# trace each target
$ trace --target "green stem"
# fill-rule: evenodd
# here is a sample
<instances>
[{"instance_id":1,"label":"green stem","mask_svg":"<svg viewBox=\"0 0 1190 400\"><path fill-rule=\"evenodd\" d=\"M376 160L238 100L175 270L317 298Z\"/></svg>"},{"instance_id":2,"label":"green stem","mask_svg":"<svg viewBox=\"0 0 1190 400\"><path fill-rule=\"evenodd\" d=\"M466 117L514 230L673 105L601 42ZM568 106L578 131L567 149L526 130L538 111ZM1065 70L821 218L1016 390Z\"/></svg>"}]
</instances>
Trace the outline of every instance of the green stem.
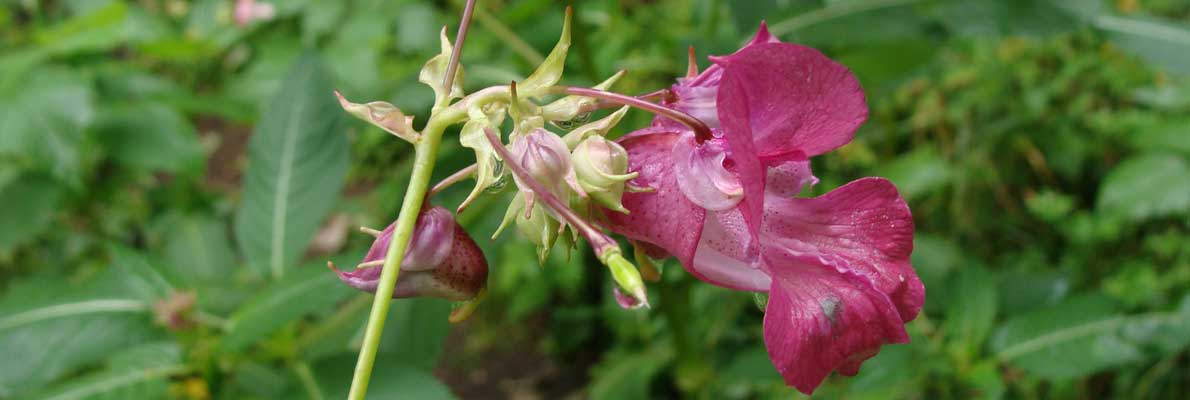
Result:
<instances>
[{"instance_id":1,"label":"green stem","mask_svg":"<svg viewBox=\"0 0 1190 400\"><path fill-rule=\"evenodd\" d=\"M413 231L417 217L425 200L442 136L446 127L465 119L467 107L478 107L489 102L508 99L508 87L481 90L447 107L442 108L432 116L423 131L420 141L414 145L415 156L410 178L389 246L374 299L348 397L349 400L364 400L395 285L399 275L399 268Z\"/></svg>"},{"instance_id":2,"label":"green stem","mask_svg":"<svg viewBox=\"0 0 1190 400\"><path fill-rule=\"evenodd\" d=\"M320 389L309 365L305 361L300 361L292 364L293 371L298 378L302 386L311 400L324 400L325 398Z\"/></svg>"},{"instance_id":3,"label":"green stem","mask_svg":"<svg viewBox=\"0 0 1190 400\"><path fill-rule=\"evenodd\" d=\"M352 400L361 400L365 398L367 388L393 292L399 273L399 268L415 226L417 216L422 207L433 170L438 149L445 126L440 120L432 117L415 149L415 156L413 169L385 260L380 280L375 295L348 398Z\"/></svg>"}]
</instances>

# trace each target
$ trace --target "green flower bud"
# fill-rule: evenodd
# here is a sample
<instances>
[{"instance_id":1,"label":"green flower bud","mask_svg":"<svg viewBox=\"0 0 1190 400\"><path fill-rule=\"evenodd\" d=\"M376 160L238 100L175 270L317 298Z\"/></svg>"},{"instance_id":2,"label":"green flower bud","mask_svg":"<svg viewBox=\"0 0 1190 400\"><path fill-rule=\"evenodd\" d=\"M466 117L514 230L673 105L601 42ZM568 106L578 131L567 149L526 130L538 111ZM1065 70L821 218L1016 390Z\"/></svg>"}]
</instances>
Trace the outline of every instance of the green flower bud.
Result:
<instances>
[{"instance_id":1,"label":"green flower bud","mask_svg":"<svg viewBox=\"0 0 1190 400\"><path fill-rule=\"evenodd\" d=\"M649 307L645 286L638 270L632 263L626 260L617 247L600 256L601 261L608 267L616 284L614 293L618 304L623 308L632 309L644 307Z\"/></svg>"},{"instance_id":2,"label":"green flower bud","mask_svg":"<svg viewBox=\"0 0 1190 400\"><path fill-rule=\"evenodd\" d=\"M543 265L562 229L561 224L549 215L543 205L537 204L533 205L531 210L526 211L526 199L523 193L517 193L510 203L503 220L493 235L493 239L499 235L509 224L515 224L517 230L523 236L538 247L539 260Z\"/></svg>"},{"instance_id":3,"label":"green flower bud","mask_svg":"<svg viewBox=\"0 0 1190 400\"><path fill-rule=\"evenodd\" d=\"M628 156L626 150L618 144L599 136L590 136L579 144L572 153L573 166L579 183L594 202L603 207L623 213L629 213L620 202L625 188L625 182L636 177L638 173L628 173Z\"/></svg>"}]
</instances>

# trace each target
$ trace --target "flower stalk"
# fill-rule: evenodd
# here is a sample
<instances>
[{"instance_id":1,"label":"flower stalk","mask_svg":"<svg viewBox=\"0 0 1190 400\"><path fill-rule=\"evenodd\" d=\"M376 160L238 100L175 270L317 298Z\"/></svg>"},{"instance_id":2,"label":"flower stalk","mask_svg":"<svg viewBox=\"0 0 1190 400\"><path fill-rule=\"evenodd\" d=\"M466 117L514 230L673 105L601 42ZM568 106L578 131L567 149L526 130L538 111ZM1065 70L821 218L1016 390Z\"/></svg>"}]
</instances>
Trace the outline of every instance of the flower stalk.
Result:
<instances>
[{"instance_id":1,"label":"flower stalk","mask_svg":"<svg viewBox=\"0 0 1190 400\"><path fill-rule=\"evenodd\" d=\"M421 139L414 145L415 157L409 182L396 223L374 299L348 397L349 400L360 400L364 399L389 306L398 276L400 266L412 235L418 215L426 199L435 162L442 136L446 127L464 120L467 116L466 108L508 99L508 87L495 87L476 92L433 113L422 132Z\"/></svg>"},{"instance_id":2,"label":"flower stalk","mask_svg":"<svg viewBox=\"0 0 1190 400\"><path fill-rule=\"evenodd\" d=\"M590 88L563 86L557 86L553 90L559 93L591 97L610 102L629 106L651 112L658 115L664 116L687 126L694 132L696 140L700 143L712 138L712 131L706 124L694 117L681 111L658 104L647 101L641 98Z\"/></svg>"},{"instance_id":3,"label":"flower stalk","mask_svg":"<svg viewBox=\"0 0 1190 400\"><path fill-rule=\"evenodd\" d=\"M363 400L366 396L369 382L401 264L410 241L417 218L425 200L442 136L446 127L458 121L466 112L460 113L456 109L431 116L422 134L421 140L414 145L415 155L413 168L386 257L380 280L377 287L348 396L348 400ZM452 87L466 33L476 0L468 0L464 11L443 84L447 91ZM444 99L449 104L449 95Z\"/></svg>"}]
</instances>

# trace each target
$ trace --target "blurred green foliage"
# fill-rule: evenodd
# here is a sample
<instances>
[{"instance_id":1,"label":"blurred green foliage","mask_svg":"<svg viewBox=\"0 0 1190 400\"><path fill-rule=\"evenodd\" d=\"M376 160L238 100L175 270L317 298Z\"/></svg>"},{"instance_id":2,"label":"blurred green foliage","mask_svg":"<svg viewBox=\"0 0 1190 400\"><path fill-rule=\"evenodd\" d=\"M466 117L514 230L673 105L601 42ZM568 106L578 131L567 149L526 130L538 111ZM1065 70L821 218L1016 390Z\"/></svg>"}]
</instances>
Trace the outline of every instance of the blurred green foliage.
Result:
<instances>
[{"instance_id":1,"label":"blurred green foliage","mask_svg":"<svg viewBox=\"0 0 1190 400\"><path fill-rule=\"evenodd\" d=\"M357 121L346 122L328 90L337 88L350 98L386 100L424 119L433 97L414 75L436 48L439 27L455 24L461 1L308 0L278 2L276 19L240 28L232 22L230 0L70 0L46 2L0 1L0 361L0 398L343 398L348 385L370 297L350 291L319 265L328 258L352 266L372 238L349 233L357 225L380 227L394 217L412 156L407 145ZM565 82L590 85L622 68L630 71L616 90L639 94L669 85L685 68L686 46L694 45L700 57L731 52L765 19L781 39L817 47L854 70L866 89L872 116L851 145L813 161L820 194L858 176L890 177L911 204L918 230L913 260L928 292L925 312L908 325L913 343L886 347L853 378L831 377L816 398L1178 398L1190 390L1190 69L1190 3L1182 0L957 0L594 0L577 3L575 37ZM540 267L530 245L510 234L488 241L508 200L507 192L482 197L460 216L491 262L490 296L468 323L448 325L449 303L423 299L394 302L371 389L372 398L555 398L577 394L595 399L672 398L784 398L801 396L782 384L762 346L761 316L751 295L699 283L671 261L650 290L654 309L624 312L615 305L605 270L583 249L556 252ZM563 6L547 0L482 1L463 56L468 91L524 77L557 39ZM471 152L448 140L436 173L440 178L471 162ZM447 191L435 201L455 206L471 188L464 184ZM634 111L618 130L643 125L649 117Z\"/></svg>"}]
</instances>

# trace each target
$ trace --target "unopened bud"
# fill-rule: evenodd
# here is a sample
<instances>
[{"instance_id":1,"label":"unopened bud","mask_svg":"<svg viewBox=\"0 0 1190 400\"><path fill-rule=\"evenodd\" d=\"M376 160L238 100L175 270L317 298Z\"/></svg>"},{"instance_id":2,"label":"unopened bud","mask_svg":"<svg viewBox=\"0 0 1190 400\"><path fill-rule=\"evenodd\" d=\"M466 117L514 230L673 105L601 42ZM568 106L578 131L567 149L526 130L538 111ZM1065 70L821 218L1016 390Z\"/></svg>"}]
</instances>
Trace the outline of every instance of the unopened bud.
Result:
<instances>
[{"instance_id":1,"label":"unopened bud","mask_svg":"<svg viewBox=\"0 0 1190 400\"><path fill-rule=\"evenodd\" d=\"M541 205L533 205L532 210L526 211L526 200L524 194L518 193L514 197L507 210L503 220L493 236L495 239L510 223L514 224L518 232L536 246L539 260L543 265L559 235L561 229L560 223L547 214Z\"/></svg>"},{"instance_id":2,"label":"unopened bud","mask_svg":"<svg viewBox=\"0 0 1190 400\"><path fill-rule=\"evenodd\" d=\"M510 151L514 158L513 162L519 163L528 173L530 177L540 183L556 197L564 201L569 198L569 193L566 189L567 185L581 196L585 197L586 193L580 186L570 158L570 153L564 141L558 136L539 128L523 136L516 138L510 147ZM529 196L532 190L518 175L513 177L521 191ZM526 200L532 203L532 198L527 196Z\"/></svg>"},{"instance_id":3,"label":"unopened bud","mask_svg":"<svg viewBox=\"0 0 1190 400\"><path fill-rule=\"evenodd\" d=\"M626 308L632 308L649 307L645 286L639 272L633 264L624 258L618 249L613 249L601 255L601 261L608 267L617 286L616 288L617 302Z\"/></svg>"},{"instance_id":4,"label":"unopened bud","mask_svg":"<svg viewBox=\"0 0 1190 400\"><path fill-rule=\"evenodd\" d=\"M628 213L621 203L626 182L636 177L638 173L627 173L628 165L628 155L626 150L618 144L599 136L590 136L579 144L572 153L575 172L579 183L587 192L592 199L600 206L623 213Z\"/></svg>"},{"instance_id":5,"label":"unopened bud","mask_svg":"<svg viewBox=\"0 0 1190 400\"><path fill-rule=\"evenodd\" d=\"M449 211L441 207L431 207L422 211L417 220L415 228L401 264L400 271L393 294L393 298L403 298L425 296L456 300L466 300L475 297L486 285L488 269L487 263L480 249L462 227L458 225ZM353 272L343 272L331 265L342 281L355 288L372 293L376 291L395 226L395 222L380 233L362 262Z\"/></svg>"}]
</instances>

